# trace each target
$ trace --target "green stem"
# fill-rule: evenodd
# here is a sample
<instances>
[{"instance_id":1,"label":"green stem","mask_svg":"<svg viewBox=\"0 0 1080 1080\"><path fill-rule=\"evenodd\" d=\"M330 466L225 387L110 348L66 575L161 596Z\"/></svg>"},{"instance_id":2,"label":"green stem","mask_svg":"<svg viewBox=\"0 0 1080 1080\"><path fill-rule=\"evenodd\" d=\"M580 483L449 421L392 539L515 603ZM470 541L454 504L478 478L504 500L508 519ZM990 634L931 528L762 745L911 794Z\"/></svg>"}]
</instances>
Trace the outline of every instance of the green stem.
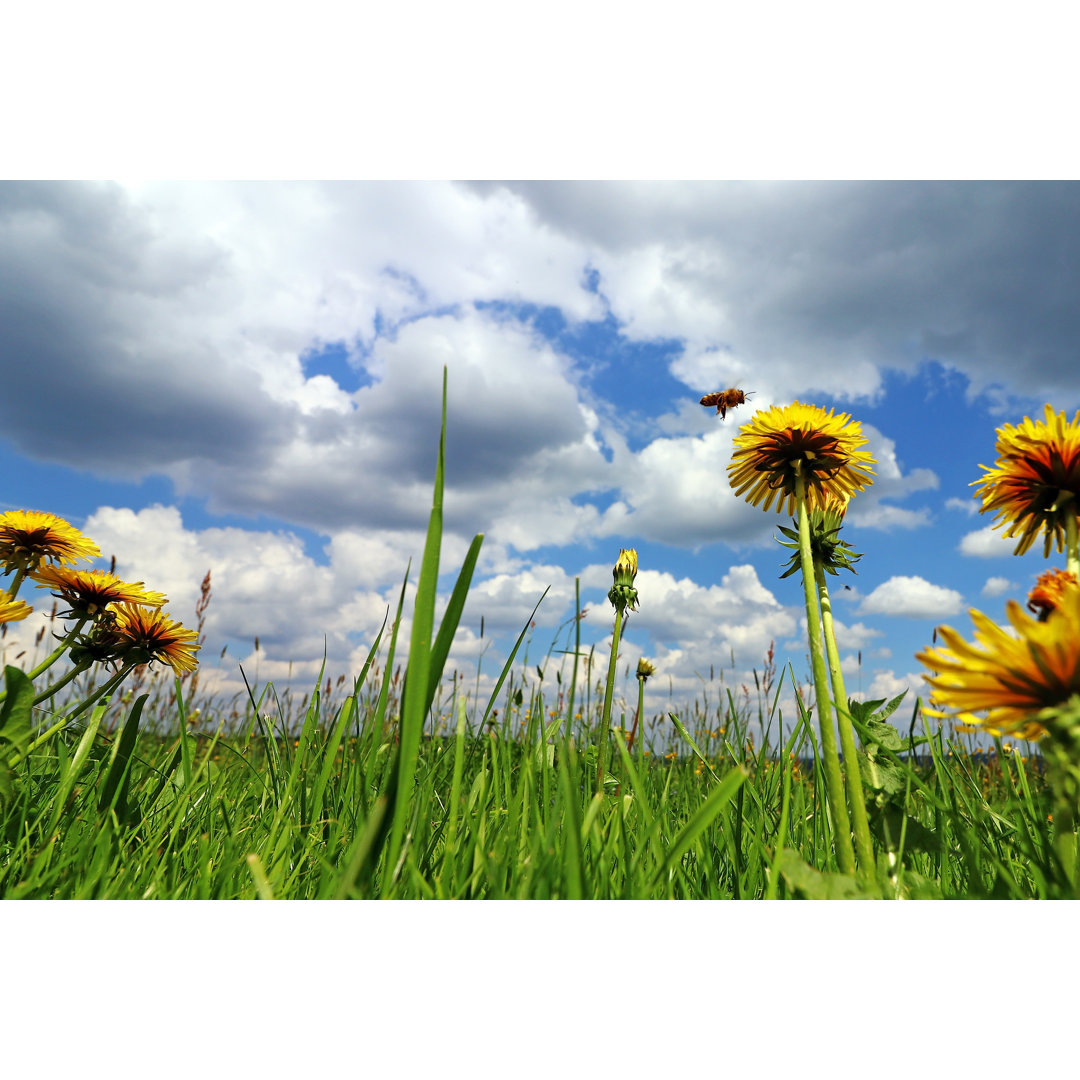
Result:
<instances>
[{"instance_id":1,"label":"green stem","mask_svg":"<svg viewBox=\"0 0 1080 1080\"><path fill-rule=\"evenodd\" d=\"M10 586L3 590L8 593L10 599L15 599L23 581L27 575L27 567L20 567L16 572L13 580Z\"/></svg>"},{"instance_id":2,"label":"green stem","mask_svg":"<svg viewBox=\"0 0 1080 1080\"><path fill-rule=\"evenodd\" d=\"M645 683L646 679L639 676L638 681L639 690L636 723L636 737L638 741L638 754L639 764L644 768L644 738L643 705Z\"/></svg>"},{"instance_id":3,"label":"green stem","mask_svg":"<svg viewBox=\"0 0 1080 1080\"><path fill-rule=\"evenodd\" d=\"M93 661L88 659L81 664L76 665L66 674L35 697L32 704L37 706L52 697L61 689L89 668Z\"/></svg>"},{"instance_id":4,"label":"green stem","mask_svg":"<svg viewBox=\"0 0 1080 1080\"><path fill-rule=\"evenodd\" d=\"M24 756L44 743L102 697L111 692L136 665L128 664L105 683L92 695L84 701L73 712L64 714L59 721L49 728L27 746Z\"/></svg>"},{"instance_id":5,"label":"green stem","mask_svg":"<svg viewBox=\"0 0 1080 1080\"><path fill-rule=\"evenodd\" d=\"M804 478L800 472L796 476L800 553L809 640L824 763L826 795L832 815L838 863L842 872L852 874L855 870L855 858L849 817L844 796L844 782L839 760L821 637L821 624L816 591ZM848 765L858 767L853 761Z\"/></svg>"},{"instance_id":6,"label":"green stem","mask_svg":"<svg viewBox=\"0 0 1080 1080\"><path fill-rule=\"evenodd\" d=\"M32 682L35 679L56 661L68 648L73 640L81 631L88 620L82 617L77 623L74 628L63 637L55 650L31 671L27 673Z\"/></svg>"},{"instance_id":7,"label":"green stem","mask_svg":"<svg viewBox=\"0 0 1080 1080\"><path fill-rule=\"evenodd\" d=\"M1078 801L1080 801L1080 772L1075 763L1074 754L1049 739L1044 752L1048 767L1048 776L1053 797L1054 849L1064 874L1066 896L1071 899L1080 898L1080 883L1077 878L1077 841L1076 830Z\"/></svg>"},{"instance_id":8,"label":"green stem","mask_svg":"<svg viewBox=\"0 0 1080 1080\"><path fill-rule=\"evenodd\" d=\"M1078 526L1078 514L1074 512L1066 515L1066 569L1080 580L1080 530Z\"/></svg>"},{"instance_id":9,"label":"green stem","mask_svg":"<svg viewBox=\"0 0 1080 1080\"><path fill-rule=\"evenodd\" d=\"M837 713L841 747L847 767L845 771L856 848L864 877L871 878L876 861L870 833L852 720L848 708L848 700L837 648L830 602L823 565L819 558L814 558L814 567L828 663Z\"/></svg>"},{"instance_id":10,"label":"green stem","mask_svg":"<svg viewBox=\"0 0 1080 1080\"><path fill-rule=\"evenodd\" d=\"M615 618L611 649L599 736L597 785L596 792L601 795L604 790L604 779L607 767L611 707L623 617L623 605L615 606Z\"/></svg>"}]
</instances>

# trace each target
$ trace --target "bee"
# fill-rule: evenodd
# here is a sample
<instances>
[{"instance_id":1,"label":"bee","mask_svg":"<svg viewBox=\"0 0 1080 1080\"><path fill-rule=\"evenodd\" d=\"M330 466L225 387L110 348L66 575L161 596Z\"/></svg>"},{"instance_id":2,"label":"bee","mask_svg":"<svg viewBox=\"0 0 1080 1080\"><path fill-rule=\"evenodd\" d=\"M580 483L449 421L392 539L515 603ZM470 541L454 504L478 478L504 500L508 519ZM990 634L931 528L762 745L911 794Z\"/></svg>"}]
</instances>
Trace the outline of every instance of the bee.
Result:
<instances>
[{"instance_id":1,"label":"bee","mask_svg":"<svg viewBox=\"0 0 1080 1080\"><path fill-rule=\"evenodd\" d=\"M745 392L739 389L732 388L723 391L707 394L700 399L700 404L707 407L716 406L717 412L724 420L728 408L733 408L746 402L747 398L751 392Z\"/></svg>"}]
</instances>

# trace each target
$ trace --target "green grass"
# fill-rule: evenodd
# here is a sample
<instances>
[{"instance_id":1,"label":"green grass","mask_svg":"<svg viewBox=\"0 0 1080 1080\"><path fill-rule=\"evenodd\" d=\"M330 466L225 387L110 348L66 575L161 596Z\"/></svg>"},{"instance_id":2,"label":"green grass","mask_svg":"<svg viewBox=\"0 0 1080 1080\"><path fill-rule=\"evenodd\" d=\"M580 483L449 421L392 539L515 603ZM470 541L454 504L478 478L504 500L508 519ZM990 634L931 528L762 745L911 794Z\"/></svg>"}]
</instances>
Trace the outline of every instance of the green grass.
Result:
<instances>
[{"instance_id":1,"label":"green grass","mask_svg":"<svg viewBox=\"0 0 1080 1080\"><path fill-rule=\"evenodd\" d=\"M0 895L9 898L290 898L678 899L835 897L1018 898L1071 896L1041 763L1000 746L988 757L928 726L914 705L891 701L850 705L862 747L845 767L861 769L876 863L855 874L840 872L815 731L789 669L777 678L769 653L753 699L726 689L647 722L633 747L626 745L627 716L607 718L579 643L559 665L517 659L533 616L529 615L488 699L443 671L484 537L474 538L438 627L435 618L442 521L443 454L440 442L432 511L417 583L407 670L396 661L406 586L353 686L317 684L299 703L267 686L225 705L197 696L195 678L128 688L65 726L63 703L32 714L29 680L10 667L0 722ZM778 705L785 674L800 711L785 718ZM607 757L609 774L598 792L598 763Z\"/></svg>"},{"instance_id":2,"label":"green grass","mask_svg":"<svg viewBox=\"0 0 1080 1080\"><path fill-rule=\"evenodd\" d=\"M478 705L459 684L433 700L436 734L429 723L409 745L401 736L401 699L389 666L373 681L374 657L363 678L332 706L317 687L301 716L266 716L270 687L249 705L240 732L227 737L205 733L207 711L190 731L180 701L166 720L179 734L169 737L147 719L144 696L130 704L125 723L105 732L99 707L80 730L65 731L28 755L16 770L0 824L0 894L9 898L580 898L619 899L874 896L1022 898L1059 895L1043 773L1015 751L983 755L935 733L906 754L903 735L891 740L863 724L877 783L870 799L878 862L871 886L839 872L810 731L801 721L775 746L763 730L781 731L780 715L752 716L750 704L693 702L676 724L658 716L647 727L651 750L628 749L619 728L613 734L612 778L603 795L594 794L598 713L568 715L569 696L522 671L506 671L499 698ZM402 823L396 847L391 826Z\"/></svg>"}]
</instances>

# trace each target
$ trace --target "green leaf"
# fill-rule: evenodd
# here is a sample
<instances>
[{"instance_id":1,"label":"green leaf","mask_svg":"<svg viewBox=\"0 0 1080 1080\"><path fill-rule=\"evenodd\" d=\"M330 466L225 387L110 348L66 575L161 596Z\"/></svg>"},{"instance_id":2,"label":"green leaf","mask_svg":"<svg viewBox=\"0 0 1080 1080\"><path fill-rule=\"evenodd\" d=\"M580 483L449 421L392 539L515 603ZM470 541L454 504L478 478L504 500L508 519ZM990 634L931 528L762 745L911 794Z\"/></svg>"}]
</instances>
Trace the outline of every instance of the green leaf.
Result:
<instances>
[{"instance_id":1,"label":"green leaf","mask_svg":"<svg viewBox=\"0 0 1080 1080\"><path fill-rule=\"evenodd\" d=\"M104 812L115 804L115 810L119 821L124 822L129 818L128 796L131 758L136 743L141 715L149 694L142 694L133 704L126 721L117 745L116 753L104 782L98 804L98 812Z\"/></svg>"},{"instance_id":2,"label":"green leaf","mask_svg":"<svg viewBox=\"0 0 1080 1080\"><path fill-rule=\"evenodd\" d=\"M740 766L732 769L693 814L673 840L652 882L652 887L656 888L664 877L676 864L699 836L709 827L746 780L748 775L747 771Z\"/></svg>"},{"instance_id":3,"label":"green leaf","mask_svg":"<svg viewBox=\"0 0 1080 1080\"><path fill-rule=\"evenodd\" d=\"M786 847L779 855L777 866L786 886L797 898L811 900L856 899L882 899L880 893L855 877L843 874L818 871L804 862L797 852Z\"/></svg>"},{"instance_id":4,"label":"green leaf","mask_svg":"<svg viewBox=\"0 0 1080 1080\"><path fill-rule=\"evenodd\" d=\"M32 705L34 697L33 683L23 671L8 664L4 671L6 696L0 708L0 738L9 744L9 748L14 750L17 756L21 756L23 749L30 740Z\"/></svg>"}]
</instances>

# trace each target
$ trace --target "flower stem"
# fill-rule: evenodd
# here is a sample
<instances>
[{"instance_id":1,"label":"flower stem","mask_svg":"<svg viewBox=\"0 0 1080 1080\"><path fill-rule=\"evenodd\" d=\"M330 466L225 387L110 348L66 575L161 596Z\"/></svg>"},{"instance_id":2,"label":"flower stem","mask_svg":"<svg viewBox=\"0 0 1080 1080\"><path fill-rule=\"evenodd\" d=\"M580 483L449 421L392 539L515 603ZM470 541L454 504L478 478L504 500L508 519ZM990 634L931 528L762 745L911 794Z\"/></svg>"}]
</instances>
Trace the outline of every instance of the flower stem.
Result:
<instances>
[{"instance_id":1,"label":"flower stem","mask_svg":"<svg viewBox=\"0 0 1080 1080\"><path fill-rule=\"evenodd\" d=\"M844 783L837 748L821 634L821 623L816 590L804 477L800 469L796 475L796 499L798 507L799 543L810 649L821 738L827 798L832 815L838 863L843 873L852 874L855 870L855 858L849 817L844 796ZM849 762L849 767L857 767L857 762Z\"/></svg>"},{"instance_id":2,"label":"flower stem","mask_svg":"<svg viewBox=\"0 0 1080 1080\"><path fill-rule=\"evenodd\" d=\"M55 662L68 648L73 640L81 631L88 619L83 618L78 621L74 628L63 637L55 650L38 665L27 674L31 681L35 679Z\"/></svg>"},{"instance_id":3,"label":"flower stem","mask_svg":"<svg viewBox=\"0 0 1080 1080\"><path fill-rule=\"evenodd\" d=\"M1078 526L1078 516L1076 512L1066 515L1066 570L1080 580L1080 538Z\"/></svg>"},{"instance_id":4,"label":"flower stem","mask_svg":"<svg viewBox=\"0 0 1080 1080\"><path fill-rule=\"evenodd\" d=\"M598 753L597 793L603 793L607 766L611 707L623 617L623 607L616 603L614 626L600 729Z\"/></svg>"},{"instance_id":5,"label":"flower stem","mask_svg":"<svg viewBox=\"0 0 1080 1080\"><path fill-rule=\"evenodd\" d=\"M848 708L848 700L837 648L830 602L823 565L820 559L814 558L815 572L827 656L837 714L841 747L846 767L845 774L856 847L863 877L871 878L876 861L870 833L852 720Z\"/></svg>"},{"instance_id":6,"label":"flower stem","mask_svg":"<svg viewBox=\"0 0 1080 1080\"><path fill-rule=\"evenodd\" d=\"M91 666L92 660L87 659L81 664L77 664L66 674L35 697L32 704L37 706L52 697L62 688Z\"/></svg>"}]
</instances>

